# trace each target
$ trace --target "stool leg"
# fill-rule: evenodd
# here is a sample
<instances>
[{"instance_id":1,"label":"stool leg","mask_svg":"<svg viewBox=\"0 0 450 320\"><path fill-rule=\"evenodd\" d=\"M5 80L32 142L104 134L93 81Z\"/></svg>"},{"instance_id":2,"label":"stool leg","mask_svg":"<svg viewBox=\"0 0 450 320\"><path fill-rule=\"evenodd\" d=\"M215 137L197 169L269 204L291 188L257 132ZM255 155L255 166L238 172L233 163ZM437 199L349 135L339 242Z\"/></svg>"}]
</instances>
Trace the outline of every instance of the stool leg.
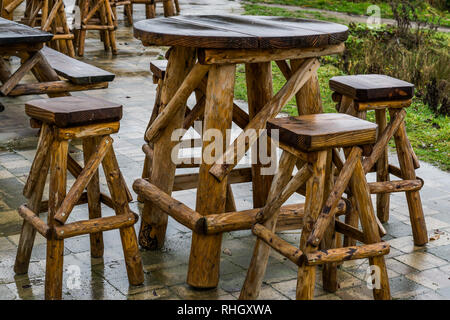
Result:
<instances>
[{"instance_id":1,"label":"stool leg","mask_svg":"<svg viewBox=\"0 0 450 320\"><path fill-rule=\"evenodd\" d=\"M15 274L23 274L27 273L36 233L36 229L28 222L24 221L22 227L14 268ZM50 154L49 152L41 168L40 173L33 189L33 193L27 204L29 209L37 214L40 212L41 203L50 164Z\"/></svg>"},{"instance_id":2,"label":"stool leg","mask_svg":"<svg viewBox=\"0 0 450 320\"><path fill-rule=\"evenodd\" d=\"M247 272L246 278L239 297L240 300L253 300L258 298L263 278L265 273L270 252L270 247L261 240L257 237L251 262ZM294 166L297 160L298 159L289 153L284 151L279 162L279 168L274 178L268 197L268 202L271 202L272 199L279 196L291 178ZM274 231L278 214L273 214L271 219L267 220L263 225L270 230Z\"/></svg>"},{"instance_id":3,"label":"stool leg","mask_svg":"<svg viewBox=\"0 0 450 320\"><path fill-rule=\"evenodd\" d=\"M324 290L328 292L336 292L338 288L337 277L337 263L329 263L323 265L322 274L322 281ZM333 187L334 182L332 178L333 177L332 154L332 149L327 152L327 158L325 176L325 189L323 201L326 201ZM336 234L334 224L330 224L328 228L320 245L320 249L332 249L336 247Z\"/></svg>"},{"instance_id":4,"label":"stool leg","mask_svg":"<svg viewBox=\"0 0 450 320\"><path fill-rule=\"evenodd\" d=\"M102 162L103 167L107 182L114 204L114 208L117 215L126 214L130 213L126 191L126 186L124 181L122 178L116 157L113 148L111 147ZM137 239L134 227L130 225L130 227L121 228L120 233L129 282L133 285L141 285L144 281L143 265L138 246Z\"/></svg>"},{"instance_id":5,"label":"stool leg","mask_svg":"<svg viewBox=\"0 0 450 320\"><path fill-rule=\"evenodd\" d=\"M419 191L406 192L406 196L408 205L413 235L415 245L421 246L426 244L428 241L428 235ZM398 158L403 178L406 180L412 180L416 179L415 171L411 154L408 151L408 142L405 125L404 121L399 127L397 131L394 135Z\"/></svg>"},{"instance_id":6,"label":"stool leg","mask_svg":"<svg viewBox=\"0 0 450 320\"><path fill-rule=\"evenodd\" d=\"M350 181L350 187L355 199L363 231L365 235L366 243L368 244L381 242L381 238L379 233L372 202L368 185L365 176L364 170L359 159L355 167L353 175ZM369 262L371 266L376 266L378 269L380 278L379 281L379 288L375 287L373 290L374 298L378 300L386 300L390 299L390 292L389 283L385 261L383 256L369 258Z\"/></svg>"},{"instance_id":7,"label":"stool leg","mask_svg":"<svg viewBox=\"0 0 450 320\"><path fill-rule=\"evenodd\" d=\"M150 3L152 4L145 4L146 19L151 19L156 17L155 3Z\"/></svg>"},{"instance_id":8,"label":"stool leg","mask_svg":"<svg viewBox=\"0 0 450 320\"><path fill-rule=\"evenodd\" d=\"M170 195L172 191L176 166L171 160L171 156L172 148L179 142L171 141L172 131L182 127L185 113L185 108L180 108L160 137L154 144L154 159L152 165L152 171L151 182L159 188ZM164 108L173 96L194 64L195 56L195 50L177 47L171 51L165 80L163 86L161 100L161 108ZM156 208L148 201L144 201L144 205L139 237L139 243L143 248L150 249L157 249L163 247L168 218L167 214Z\"/></svg>"},{"instance_id":9,"label":"stool leg","mask_svg":"<svg viewBox=\"0 0 450 320\"><path fill-rule=\"evenodd\" d=\"M250 120L255 117L264 105L271 99L273 94L272 83L272 77L271 62L265 63L254 63L245 65L249 112L249 116ZM271 139L264 134L255 144L255 148L252 153L252 174L253 202L254 208L260 208L264 206L266 202L272 181L274 175L261 175L261 171L262 167L267 167L267 165L262 165L259 156L259 145L262 139L267 139L267 150L269 154L266 155L270 157L270 148Z\"/></svg>"},{"instance_id":10,"label":"stool leg","mask_svg":"<svg viewBox=\"0 0 450 320\"><path fill-rule=\"evenodd\" d=\"M53 149L51 153L49 206L48 223L51 227L56 224L53 218L65 197L66 193L67 171L68 141L55 141L53 144ZM46 275L45 280L45 298L48 300L54 300L63 298L62 297L63 264L64 244L64 240L60 240L49 238L47 242Z\"/></svg>"},{"instance_id":11,"label":"stool leg","mask_svg":"<svg viewBox=\"0 0 450 320\"><path fill-rule=\"evenodd\" d=\"M388 193L376 194L376 201L377 215L381 222L387 222L389 219L389 214L390 194ZM377 181L382 182L389 181L388 160L388 150L386 147L384 151L377 162ZM378 130L379 136L384 131L387 125L386 118L386 109L381 109L379 110L375 110L376 118L376 122L378 125Z\"/></svg>"},{"instance_id":12,"label":"stool leg","mask_svg":"<svg viewBox=\"0 0 450 320\"><path fill-rule=\"evenodd\" d=\"M89 219L101 218L101 208L100 193L99 174L97 169L95 174L92 177L90 182L87 187L88 202L89 214ZM90 234L91 256L97 258L103 257L104 249L103 237L101 232ZM96 137L89 138L83 139L83 145L84 163L86 164L89 160L97 148L98 143L99 139Z\"/></svg>"},{"instance_id":13,"label":"stool leg","mask_svg":"<svg viewBox=\"0 0 450 320\"><path fill-rule=\"evenodd\" d=\"M87 30L81 27L78 33L78 47L77 49L79 57L84 55L85 42ZM83 20L87 16L89 9L89 0L81 0L80 3L80 10L81 22L80 20L81 25L84 25Z\"/></svg>"},{"instance_id":14,"label":"stool leg","mask_svg":"<svg viewBox=\"0 0 450 320\"><path fill-rule=\"evenodd\" d=\"M235 77L236 65L232 64L230 65L215 65L209 70L204 121L204 135L210 129L219 130L224 141L228 130L232 124L232 117ZM193 233L192 240L187 279L187 283L192 286L198 288L209 288L216 287L219 280L219 275L222 234L211 235L209 236ZM203 159L199 172L199 181L197 191L196 211L203 215L205 215L225 212L225 208L227 192L227 177L220 182L213 176L209 172L212 165L210 159L206 163ZM222 140L222 150L214 150L215 157L224 152L227 144ZM215 142L203 140L202 152L206 151L210 144ZM213 139L219 139L218 136Z\"/></svg>"},{"instance_id":15,"label":"stool leg","mask_svg":"<svg viewBox=\"0 0 450 320\"><path fill-rule=\"evenodd\" d=\"M175 11L174 4L172 0L163 0L164 16L167 17L173 16L175 15Z\"/></svg>"},{"instance_id":16,"label":"stool leg","mask_svg":"<svg viewBox=\"0 0 450 320\"><path fill-rule=\"evenodd\" d=\"M300 249L305 253L306 243L308 238L322 209L325 186L325 179L327 159L327 151L322 151L318 153L318 157L313 167L313 174L307 184L304 225L302 231L300 243ZM316 266L311 266L303 265L298 268L298 273L296 295L297 300L312 300L314 296L314 292L316 273Z\"/></svg>"}]
</instances>

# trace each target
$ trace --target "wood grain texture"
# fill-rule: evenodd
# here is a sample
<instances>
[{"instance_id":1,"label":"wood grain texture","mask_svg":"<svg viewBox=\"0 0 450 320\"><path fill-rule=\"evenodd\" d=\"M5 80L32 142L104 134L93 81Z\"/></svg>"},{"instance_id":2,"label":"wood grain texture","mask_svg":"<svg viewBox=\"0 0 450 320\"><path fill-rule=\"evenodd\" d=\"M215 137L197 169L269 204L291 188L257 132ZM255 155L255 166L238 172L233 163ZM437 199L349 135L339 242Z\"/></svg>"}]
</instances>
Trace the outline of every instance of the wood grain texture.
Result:
<instances>
[{"instance_id":1,"label":"wood grain texture","mask_svg":"<svg viewBox=\"0 0 450 320\"><path fill-rule=\"evenodd\" d=\"M410 83L384 75L372 74L362 75L340 76L331 78L329 82L331 89L341 94L346 95L356 100L364 102L378 100L394 100L398 99L407 100L412 98L414 94L414 85Z\"/></svg>"},{"instance_id":2,"label":"wood grain texture","mask_svg":"<svg viewBox=\"0 0 450 320\"><path fill-rule=\"evenodd\" d=\"M272 70L270 61L263 63L253 63L245 65L247 90L248 101L249 119L254 118L265 104L271 99L273 94L272 81ZM274 175L262 175L261 171L265 167L270 167L270 163L262 166L260 156L262 142L266 144L266 154L263 156L271 157L271 140L267 135L263 135L258 140L253 147L251 156L252 160L252 183L253 205L254 208L259 208L264 206L266 202L272 181Z\"/></svg>"},{"instance_id":3,"label":"wood grain texture","mask_svg":"<svg viewBox=\"0 0 450 320\"><path fill-rule=\"evenodd\" d=\"M178 111L162 135L154 145L153 154L152 170L150 181L157 187L170 195L172 191L175 175L176 166L171 160L171 153L173 148L178 142L172 140L172 132L177 129L182 127L185 113L185 108L181 107ZM164 109L178 89L182 82L193 66L195 62L195 50L176 47L171 49L167 69L166 79L163 83L160 111ZM153 250L163 247L168 218L167 214L152 205L151 202L145 201L143 210L139 236L139 244L144 248Z\"/></svg>"},{"instance_id":4,"label":"wood grain texture","mask_svg":"<svg viewBox=\"0 0 450 320\"><path fill-rule=\"evenodd\" d=\"M214 15L197 16L181 16L138 21L134 26L134 36L139 39L146 45L157 45L225 49L282 49L316 47L342 43L348 38L348 28L342 25L328 22L280 17L258 16Z\"/></svg>"},{"instance_id":5,"label":"wood grain texture","mask_svg":"<svg viewBox=\"0 0 450 320\"><path fill-rule=\"evenodd\" d=\"M209 172L221 181L245 155L238 151L239 144L244 142L244 150L247 151L259 137L261 133L261 129L265 128L267 121L277 115L286 104L310 78L315 73L319 66L319 62L313 58L305 61L302 65L292 76L280 90L260 111L256 116L251 119L245 130L235 140L227 149L223 156L219 158Z\"/></svg>"},{"instance_id":6,"label":"wood grain texture","mask_svg":"<svg viewBox=\"0 0 450 320\"><path fill-rule=\"evenodd\" d=\"M211 67L208 76L208 83L206 95L206 102L204 120L204 131L214 128L220 132L224 138L226 135L226 130L231 127L232 119L234 90L236 65L219 65ZM220 258L221 250L222 234L212 235L201 235L193 233L187 279L187 283L192 286L198 288L209 288L217 286L219 279ZM225 212L226 199L228 182L226 178L221 181L216 180L209 172L211 164L203 159L199 174L199 183L197 189L196 211L202 215L206 215ZM221 143L219 149L210 150L210 154L213 159L217 159L224 151L227 143ZM203 150L215 145L216 136L208 139L203 136Z\"/></svg>"},{"instance_id":7,"label":"wood grain texture","mask_svg":"<svg viewBox=\"0 0 450 320\"><path fill-rule=\"evenodd\" d=\"M268 133L270 134L271 130L279 130L279 137L280 141L295 148L306 151L314 151L337 147L343 147L351 145L362 145L375 143L377 125L360 119L343 114L316 114L314 115L307 115L295 117L287 117L272 119L267 122Z\"/></svg>"},{"instance_id":8,"label":"wood grain texture","mask_svg":"<svg viewBox=\"0 0 450 320\"><path fill-rule=\"evenodd\" d=\"M49 99L43 99L28 101L25 106L25 113L32 118L58 126L56 127L65 128L71 126L80 126L86 124L92 124L98 122L108 122L119 121L122 117L122 105L97 98L84 96L76 97L65 97Z\"/></svg>"},{"instance_id":9,"label":"wood grain texture","mask_svg":"<svg viewBox=\"0 0 450 320\"><path fill-rule=\"evenodd\" d=\"M260 292L263 279L266 271L270 250L270 246L262 241L262 240L257 237L252 257L243 286L240 293L239 300L253 300L258 298ZM279 168L273 180L269 193L267 202L270 203L276 200L277 197L282 191L292 176L292 172L297 159L294 156L287 152L283 152L280 159ZM274 232L279 214L279 210L275 210L268 215L268 219L264 222L263 226L270 231Z\"/></svg>"},{"instance_id":10,"label":"wood grain texture","mask_svg":"<svg viewBox=\"0 0 450 320\"><path fill-rule=\"evenodd\" d=\"M104 82L109 82L114 81L115 75L111 73L94 66L70 57L48 47L44 47L41 51L51 66L57 73L59 75L67 79L76 84L90 84Z\"/></svg>"}]
</instances>

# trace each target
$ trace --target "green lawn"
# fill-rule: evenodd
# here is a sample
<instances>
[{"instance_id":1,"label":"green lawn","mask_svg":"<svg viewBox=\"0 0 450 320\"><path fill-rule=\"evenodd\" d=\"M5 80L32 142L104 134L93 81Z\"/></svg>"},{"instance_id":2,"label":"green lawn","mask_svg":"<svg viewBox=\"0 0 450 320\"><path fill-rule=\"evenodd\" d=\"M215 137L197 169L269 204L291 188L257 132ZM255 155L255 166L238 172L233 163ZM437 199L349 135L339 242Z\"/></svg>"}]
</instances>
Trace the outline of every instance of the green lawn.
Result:
<instances>
[{"instance_id":1,"label":"green lawn","mask_svg":"<svg viewBox=\"0 0 450 320\"><path fill-rule=\"evenodd\" d=\"M412 144L417 154L420 159L431 163L440 167L444 170L450 171L450 122L447 117L434 115L432 111L418 99L414 99L412 106L407 109L407 131ZM326 59L324 59L318 73L321 89L321 95L325 112L335 112L334 102L331 99L331 91L328 84L330 78L337 75L343 75L343 72L332 64L327 63ZM284 16L305 17L303 12L291 12L286 10L253 5L245 5L246 14L255 15L273 15ZM236 98L246 101L245 76L243 65L239 65L237 69L237 79L235 92ZM273 82L274 92L276 92L284 85L285 80L281 72L274 62L272 66L273 72ZM283 111L293 115L297 114L295 100L291 100ZM368 119L373 121L374 117L373 112L369 112Z\"/></svg>"},{"instance_id":2,"label":"green lawn","mask_svg":"<svg viewBox=\"0 0 450 320\"><path fill-rule=\"evenodd\" d=\"M381 11L381 18L393 18L393 14L390 6L388 3L381 1L361 1L356 2L345 0L245 0L249 2L262 4L266 3L271 4L295 5L304 7L320 9L334 11L360 15L368 15L367 8L372 5L376 5L380 7ZM419 20L424 21L428 21L436 15L440 16L441 20L440 25L450 27L450 13L440 11L422 2L420 8L417 9L418 11Z\"/></svg>"}]
</instances>

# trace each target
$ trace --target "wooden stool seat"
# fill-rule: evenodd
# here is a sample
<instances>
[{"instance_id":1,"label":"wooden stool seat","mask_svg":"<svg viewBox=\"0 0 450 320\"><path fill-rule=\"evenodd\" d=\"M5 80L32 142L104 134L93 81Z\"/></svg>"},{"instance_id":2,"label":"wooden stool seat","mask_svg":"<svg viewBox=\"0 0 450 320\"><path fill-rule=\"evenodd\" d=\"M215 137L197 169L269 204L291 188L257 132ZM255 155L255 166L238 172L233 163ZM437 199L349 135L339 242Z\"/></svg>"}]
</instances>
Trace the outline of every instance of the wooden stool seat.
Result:
<instances>
[{"instance_id":1,"label":"wooden stool seat","mask_svg":"<svg viewBox=\"0 0 450 320\"><path fill-rule=\"evenodd\" d=\"M268 134L270 135L271 130L278 129L280 142L289 146L305 151L315 151L335 147L344 147L352 145L362 145L371 144L376 141L377 125L367 121L343 114L315 114L293 117L286 117L273 119L269 120L267 124Z\"/></svg>"},{"instance_id":2,"label":"wooden stool seat","mask_svg":"<svg viewBox=\"0 0 450 320\"><path fill-rule=\"evenodd\" d=\"M79 97L72 96L49 99L40 99L27 102L25 106L25 111L27 115L34 119L62 128L98 123L115 122L119 121L122 117L122 105L97 98L89 97Z\"/></svg>"},{"instance_id":3,"label":"wooden stool seat","mask_svg":"<svg viewBox=\"0 0 450 320\"><path fill-rule=\"evenodd\" d=\"M334 292L338 289L337 276L337 264L346 260L369 258L369 264L378 271L377 284L373 289L374 299L390 299L390 289L384 255L389 254L389 244L381 240L381 231L371 202L370 187L366 180L362 164L362 150L359 143L371 143L375 142L376 125L348 116L322 114L269 120L267 127L269 135L272 127L286 133L290 139L285 141L292 144L286 146L280 139L280 146L283 150L276 175L274 176L266 204L259 212L257 222L252 229L253 234L257 236L252 258L243 287L240 294L240 299L257 299L260 291L267 265L271 248L283 255L298 266L296 298L302 300L313 299L316 279L316 265L323 265L322 274L324 291ZM282 205L298 190L304 188L305 202L302 229L299 248L278 237L275 233ZM360 218L362 231L338 219L338 206L342 200L348 204L346 216L355 210ZM336 141L326 144L321 144L316 151L304 151L305 146L304 139L313 141L317 137L326 139L326 133L331 134L330 140ZM363 244L356 246L345 245L338 248L336 238L337 232L357 240ZM339 154L335 148L343 147L347 161L342 161ZM354 197L353 203L342 197L347 189ZM369 133L370 138L358 139L358 130ZM355 142L348 135L349 129L355 129ZM315 145L307 142L307 150ZM296 164L299 170L293 175L293 171Z\"/></svg>"},{"instance_id":4,"label":"wooden stool seat","mask_svg":"<svg viewBox=\"0 0 450 320\"><path fill-rule=\"evenodd\" d=\"M414 84L384 75L372 74L367 75L361 75L339 76L331 78L329 83L332 90L343 95L346 95L356 100L361 101L389 100L406 99L411 99L414 95Z\"/></svg>"},{"instance_id":5,"label":"wooden stool seat","mask_svg":"<svg viewBox=\"0 0 450 320\"><path fill-rule=\"evenodd\" d=\"M47 250L45 288L45 299L61 299L63 282L64 239L89 233L92 257L101 258L104 251L103 236L102 232L119 228L129 283L133 285L141 285L144 280L143 268L138 246L134 225L138 220L138 215L131 211L129 204L132 198L119 167L113 147L113 140L109 135L118 131L120 119L122 115L122 106L101 99L85 97L69 97L35 100L27 104L26 111L32 118L42 121L40 134L36 154L22 193L29 201L18 209L19 214L24 220L18 248L14 270L18 274L27 274L36 231L47 239ZM69 141L76 138L81 139L83 147L84 168L74 160L69 153ZM75 206L88 203L89 220L72 222L68 220ZM109 195L101 192L99 173L100 164L102 166L109 191ZM50 172L48 201L42 201L43 192L45 188L48 172ZM115 216L102 217L102 204L114 210ZM67 192L67 175L69 171L76 179ZM48 217L46 222L40 218L38 214L48 211Z\"/></svg>"},{"instance_id":6,"label":"wooden stool seat","mask_svg":"<svg viewBox=\"0 0 450 320\"><path fill-rule=\"evenodd\" d=\"M150 63L150 69L153 74L153 76L158 78L159 79L164 79L167 67L168 61L166 60L155 60Z\"/></svg>"}]
</instances>

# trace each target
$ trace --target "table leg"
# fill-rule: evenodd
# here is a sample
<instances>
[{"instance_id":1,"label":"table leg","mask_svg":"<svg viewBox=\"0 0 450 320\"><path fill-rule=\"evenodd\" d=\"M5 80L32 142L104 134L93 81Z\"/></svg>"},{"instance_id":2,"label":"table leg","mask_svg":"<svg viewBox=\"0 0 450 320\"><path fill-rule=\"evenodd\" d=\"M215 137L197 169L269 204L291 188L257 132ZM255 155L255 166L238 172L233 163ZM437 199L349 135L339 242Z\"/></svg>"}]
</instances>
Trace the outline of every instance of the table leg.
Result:
<instances>
[{"instance_id":1,"label":"table leg","mask_svg":"<svg viewBox=\"0 0 450 320\"><path fill-rule=\"evenodd\" d=\"M217 65L211 67L209 72L204 120L203 162L200 167L197 194L197 198L196 211L203 215L221 213L225 212L225 208L227 191L227 177L220 182L208 172L213 163L212 159L207 159L208 154L212 143L219 142L214 139L222 139L221 146L222 150L213 150L212 156L215 158L225 150L226 146L225 142L226 133L227 129L231 128L233 104L235 75L236 65ZM222 235L220 234L207 236L193 233L187 280L188 284L197 288L211 288L217 286L219 279L219 273ZM212 142L207 140L208 129L215 129L217 134L221 133L222 137L214 136Z\"/></svg>"},{"instance_id":2,"label":"table leg","mask_svg":"<svg viewBox=\"0 0 450 320\"><path fill-rule=\"evenodd\" d=\"M152 172L150 181L156 186L165 192L170 195L172 191L174 181L176 166L171 159L172 148L179 142L171 140L172 132L176 129L182 127L186 108L182 107L176 113L169 124L154 145L153 155ZM163 110L175 93L194 64L195 60L195 49L184 48L180 47L173 47L170 53L165 80L163 85L160 110ZM139 243L143 248L150 249L156 249L161 248L164 242L168 218L167 214L156 208L149 201L145 201L144 206L139 236Z\"/></svg>"},{"instance_id":3,"label":"table leg","mask_svg":"<svg viewBox=\"0 0 450 320\"><path fill-rule=\"evenodd\" d=\"M264 63L258 63L246 64L246 76L248 100L249 114L250 119L254 118L268 101L272 98L273 93L272 82L272 77L271 62L266 62ZM254 208L260 208L265 205L269 192L273 177L273 175L261 175L261 167L270 167L270 163L265 165L261 165L261 160L259 154L260 147L259 145L262 139L267 139L267 156L270 156L270 145L271 139L264 135L258 141L253 147L254 147L252 154L252 175L253 197L253 202Z\"/></svg>"}]
</instances>

